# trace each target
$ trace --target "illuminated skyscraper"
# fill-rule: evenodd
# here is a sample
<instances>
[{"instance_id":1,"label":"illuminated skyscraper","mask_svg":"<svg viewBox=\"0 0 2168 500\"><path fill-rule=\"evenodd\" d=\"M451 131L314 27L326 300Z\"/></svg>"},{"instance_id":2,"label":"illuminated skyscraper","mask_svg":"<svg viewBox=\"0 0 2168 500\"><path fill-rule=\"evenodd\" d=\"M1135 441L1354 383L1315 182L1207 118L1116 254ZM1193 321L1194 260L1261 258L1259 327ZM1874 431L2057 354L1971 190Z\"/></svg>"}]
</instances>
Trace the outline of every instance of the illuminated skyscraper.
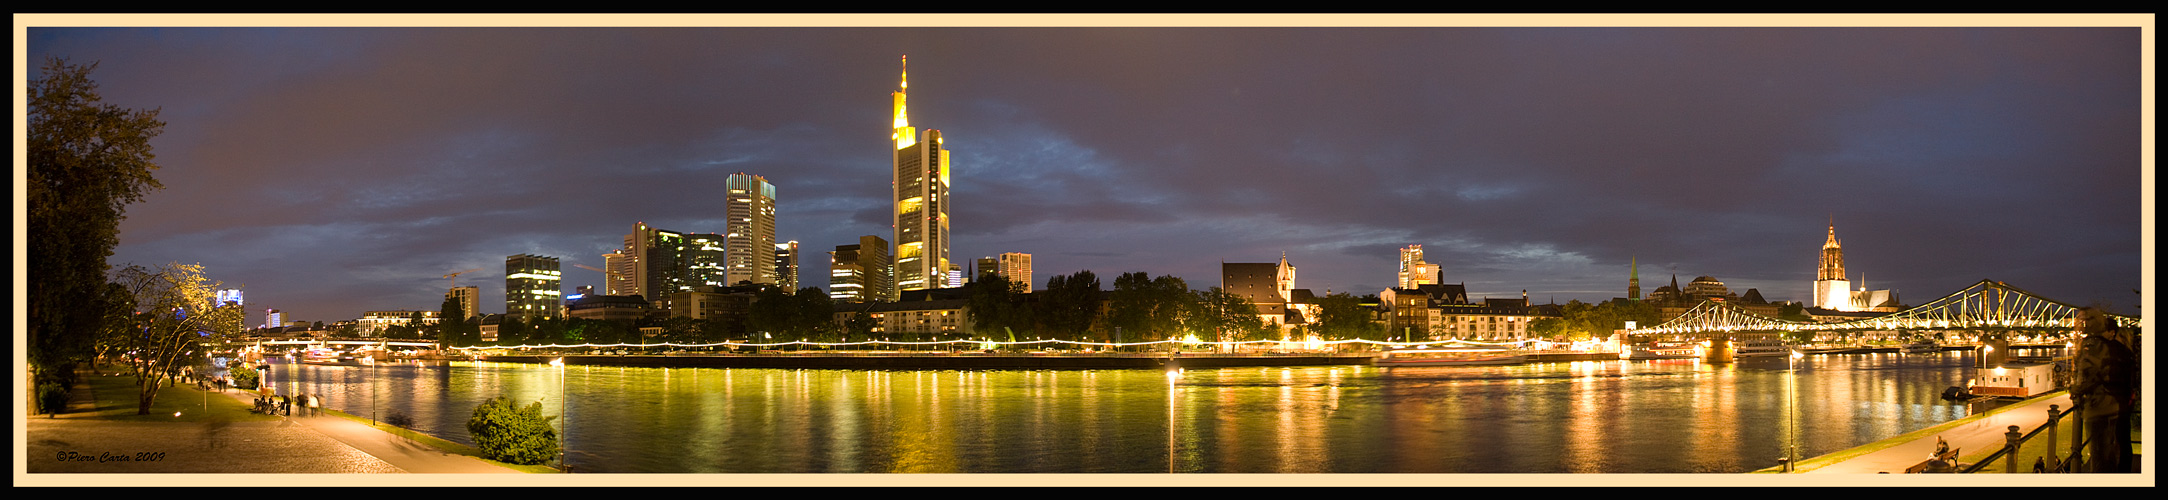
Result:
<instances>
[{"instance_id":1,"label":"illuminated skyscraper","mask_svg":"<svg viewBox=\"0 0 2168 500\"><path fill-rule=\"evenodd\" d=\"M775 220L775 187L762 177L741 172L729 176L727 182L727 204L725 242L727 267L726 278L719 285L732 286L748 281L758 284L777 284Z\"/></svg>"},{"instance_id":2,"label":"illuminated skyscraper","mask_svg":"<svg viewBox=\"0 0 2168 500\"><path fill-rule=\"evenodd\" d=\"M906 110L907 70L897 92L893 93L893 130L892 134L894 207L894 254L895 286L897 291L940 288L947 284L946 276L952 268L949 253L949 191L950 153L943 146L940 130L928 129L921 138L909 124Z\"/></svg>"},{"instance_id":3,"label":"illuminated skyscraper","mask_svg":"<svg viewBox=\"0 0 2168 500\"><path fill-rule=\"evenodd\" d=\"M561 274L558 258L521 254L506 257L506 315L520 318L524 321L539 318L559 318L562 301Z\"/></svg>"},{"instance_id":4,"label":"illuminated skyscraper","mask_svg":"<svg viewBox=\"0 0 2168 500\"><path fill-rule=\"evenodd\" d=\"M996 259L996 267L995 272L1002 276L1012 283L1021 284L1023 292L1028 293L1033 290L1033 283L1032 254L1011 252L1000 254Z\"/></svg>"}]
</instances>

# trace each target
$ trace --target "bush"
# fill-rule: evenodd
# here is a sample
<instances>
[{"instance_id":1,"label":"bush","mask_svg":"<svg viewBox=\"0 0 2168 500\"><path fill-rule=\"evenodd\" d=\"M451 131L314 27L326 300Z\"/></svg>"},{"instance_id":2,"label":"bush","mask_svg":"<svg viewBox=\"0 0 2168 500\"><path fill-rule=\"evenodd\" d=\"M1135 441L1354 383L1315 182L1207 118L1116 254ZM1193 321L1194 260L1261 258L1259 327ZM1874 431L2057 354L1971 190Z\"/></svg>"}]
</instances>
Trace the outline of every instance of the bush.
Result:
<instances>
[{"instance_id":1,"label":"bush","mask_svg":"<svg viewBox=\"0 0 2168 500\"><path fill-rule=\"evenodd\" d=\"M478 405L466 426L485 458L513 464L526 465L544 464L558 455L560 445L556 432L548 422L556 417L543 417L539 401L523 407L516 407L508 398L500 396Z\"/></svg>"},{"instance_id":2,"label":"bush","mask_svg":"<svg viewBox=\"0 0 2168 500\"><path fill-rule=\"evenodd\" d=\"M36 389L37 401L40 413L55 414L65 410L68 399L68 392L64 386L56 382L39 383Z\"/></svg>"},{"instance_id":3,"label":"bush","mask_svg":"<svg viewBox=\"0 0 2168 500\"><path fill-rule=\"evenodd\" d=\"M397 412L393 412L385 417L384 422L389 425L400 428L410 428L413 424L413 419L409 416L403 413Z\"/></svg>"},{"instance_id":4,"label":"bush","mask_svg":"<svg viewBox=\"0 0 2168 500\"><path fill-rule=\"evenodd\" d=\"M258 372L244 363L237 363L230 365L229 372L234 383L234 387L238 389L249 390L253 390L258 388L260 376Z\"/></svg>"}]
</instances>

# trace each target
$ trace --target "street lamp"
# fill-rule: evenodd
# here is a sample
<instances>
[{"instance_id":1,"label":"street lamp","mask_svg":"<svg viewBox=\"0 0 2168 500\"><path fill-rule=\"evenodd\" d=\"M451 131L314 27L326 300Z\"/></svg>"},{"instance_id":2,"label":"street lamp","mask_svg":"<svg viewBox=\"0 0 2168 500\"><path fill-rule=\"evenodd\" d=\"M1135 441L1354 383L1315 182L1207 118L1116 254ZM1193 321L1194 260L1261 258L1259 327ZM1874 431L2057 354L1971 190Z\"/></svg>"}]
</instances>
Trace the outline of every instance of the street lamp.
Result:
<instances>
[{"instance_id":1,"label":"street lamp","mask_svg":"<svg viewBox=\"0 0 2168 500\"><path fill-rule=\"evenodd\" d=\"M1795 471L1798 458L1798 444L1799 438L1797 424L1799 410L1796 386L1796 362L1804 356L1802 352L1796 349L1791 351L1787 357L1787 393L1788 405L1792 407L1786 413L1789 443L1785 463L1786 472Z\"/></svg>"},{"instance_id":2,"label":"street lamp","mask_svg":"<svg viewBox=\"0 0 2168 500\"><path fill-rule=\"evenodd\" d=\"M376 364L374 363L373 356L365 356L362 361L371 368L369 380L366 383L370 386L371 421L373 427L376 422L376 402L375 398L376 376Z\"/></svg>"},{"instance_id":3,"label":"street lamp","mask_svg":"<svg viewBox=\"0 0 2168 500\"><path fill-rule=\"evenodd\" d=\"M558 369L560 377L560 405L559 428L560 445L559 468L563 470L566 466L565 461L568 452L567 445L568 441L566 417L568 406L565 394L565 366L563 356L552 360L550 364Z\"/></svg>"}]
</instances>

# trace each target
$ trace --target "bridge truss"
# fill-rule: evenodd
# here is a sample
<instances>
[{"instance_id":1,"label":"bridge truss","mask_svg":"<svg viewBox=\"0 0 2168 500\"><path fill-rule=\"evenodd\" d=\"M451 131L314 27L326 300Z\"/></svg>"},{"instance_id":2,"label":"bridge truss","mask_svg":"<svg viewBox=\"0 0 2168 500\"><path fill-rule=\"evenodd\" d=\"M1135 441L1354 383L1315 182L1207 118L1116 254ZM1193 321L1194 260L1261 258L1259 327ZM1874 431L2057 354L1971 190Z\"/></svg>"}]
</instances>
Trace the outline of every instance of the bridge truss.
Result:
<instances>
[{"instance_id":1,"label":"bridge truss","mask_svg":"<svg viewBox=\"0 0 2168 500\"><path fill-rule=\"evenodd\" d=\"M1636 335L1720 336L1734 334L1760 334L1790 332L1831 332L1921 330L1949 330L2069 332L2080 307L2049 299L1997 281L1984 280L1919 306L1881 316L1836 322L1791 321L1758 314L1718 301L1705 301L1663 324L1627 331ZM2138 328L2140 317L2108 314L2121 328Z\"/></svg>"}]
</instances>

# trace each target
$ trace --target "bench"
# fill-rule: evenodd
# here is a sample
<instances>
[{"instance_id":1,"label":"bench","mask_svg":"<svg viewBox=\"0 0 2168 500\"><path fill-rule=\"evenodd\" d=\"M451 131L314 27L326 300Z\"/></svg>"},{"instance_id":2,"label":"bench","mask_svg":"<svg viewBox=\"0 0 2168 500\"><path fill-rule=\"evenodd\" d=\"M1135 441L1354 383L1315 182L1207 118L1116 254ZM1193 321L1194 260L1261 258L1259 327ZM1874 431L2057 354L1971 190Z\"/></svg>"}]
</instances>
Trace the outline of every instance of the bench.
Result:
<instances>
[{"instance_id":1,"label":"bench","mask_svg":"<svg viewBox=\"0 0 2168 500\"><path fill-rule=\"evenodd\" d=\"M1920 463L1909 467L1903 472L1907 474L1956 472L1959 465L1957 461L1961 448L1957 449L1952 449ZM1938 462L1945 464L1945 469L1929 470Z\"/></svg>"}]
</instances>

